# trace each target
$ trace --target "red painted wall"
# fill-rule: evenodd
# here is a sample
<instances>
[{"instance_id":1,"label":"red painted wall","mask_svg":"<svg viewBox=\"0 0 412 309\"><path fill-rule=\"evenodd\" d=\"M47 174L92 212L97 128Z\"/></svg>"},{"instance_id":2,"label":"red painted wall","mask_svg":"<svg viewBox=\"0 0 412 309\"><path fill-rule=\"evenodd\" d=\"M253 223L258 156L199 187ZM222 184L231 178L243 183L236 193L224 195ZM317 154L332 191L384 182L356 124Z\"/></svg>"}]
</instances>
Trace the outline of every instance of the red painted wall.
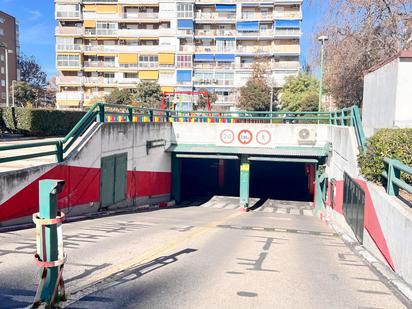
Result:
<instances>
[{"instance_id":1,"label":"red painted wall","mask_svg":"<svg viewBox=\"0 0 412 309\"><path fill-rule=\"evenodd\" d=\"M370 195L366 182L361 180L357 180L358 184L362 187L365 192L365 199L364 222L364 227L368 232L377 247L391 268L394 269L394 264L389 251L385 237L383 232ZM343 202L344 184L343 180L338 180L340 181L336 181L336 193L334 201L334 210L343 215ZM330 208L330 200L328 204Z\"/></svg>"},{"instance_id":2,"label":"red painted wall","mask_svg":"<svg viewBox=\"0 0 412 309\"><path fill-rule=\"evenodd\" d=\"M100 168L87 168L64 165L60 165L51 169L21 190L2 204L0 206L0 221L4 221L32 215L33 213L38 212L38 201L39 197L38 190L38 181L44 179L53 179L66 180L62 193L59 194L58 205L60 209L82 205L93 202L99 202L100 198ZM129 171L127 177L127 198L146 196L152 196L166 194L170 194L171 190L171 173L165 172L161 172Z\"/></svg>"}]
</instances>

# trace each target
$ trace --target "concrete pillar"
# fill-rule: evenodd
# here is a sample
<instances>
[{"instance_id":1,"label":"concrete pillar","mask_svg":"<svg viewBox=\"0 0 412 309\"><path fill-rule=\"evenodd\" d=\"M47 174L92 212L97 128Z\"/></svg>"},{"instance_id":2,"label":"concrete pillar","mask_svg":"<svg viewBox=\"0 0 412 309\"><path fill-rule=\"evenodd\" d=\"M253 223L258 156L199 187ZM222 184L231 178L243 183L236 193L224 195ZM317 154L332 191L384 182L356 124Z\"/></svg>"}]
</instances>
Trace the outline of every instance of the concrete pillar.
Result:
<instances>
[{"instance_id":1,"label":"concrete pillar","mask_svg":"<svg viewBox=\"0 0 412 309\"><path fill-rule=\"evenodd\" d=\"M241 157L240 172L240 204L246 211L249 206L249 188L250 168L250 164L247 155L242 155Z\"/></svg>"},{"instance_id":2,"label":"concrete pillar","mask_svg":"<svg viewBox=\"0 0 412 309\"><path fill-rule=\"evenodd\" d=\"M180 159L176 157L176 154L172 154L172 197L175 201L177 203L181 202L181 175L182 163Z\"/></svg>"}]
</instances>

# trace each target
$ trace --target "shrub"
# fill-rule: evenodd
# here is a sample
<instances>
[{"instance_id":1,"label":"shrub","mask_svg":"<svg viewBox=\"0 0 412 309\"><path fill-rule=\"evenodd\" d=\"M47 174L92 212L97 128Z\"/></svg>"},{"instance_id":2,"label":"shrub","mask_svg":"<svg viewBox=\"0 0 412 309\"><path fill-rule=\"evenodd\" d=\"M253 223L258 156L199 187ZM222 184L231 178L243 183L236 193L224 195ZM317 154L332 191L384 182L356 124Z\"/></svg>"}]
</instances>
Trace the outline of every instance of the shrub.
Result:
<instances>
[{"instance_id":1,"label":"shrub","mask_svg":"<svg viewBox=\"0 0 412 309\"><path fill-rule=\"evenodd\" d=\"M367 145L367 149L364 153L359 155L359 161L361 172L364 176L367 179L374 182L381 182L383 177L381 175L384 169L383 159L386 157L398 160L407 165L412 166L412 129L382 129L369 139ZM408 175L402 175L403 179L410 184L412 184L412 177Z\"/></svg>"},{"instance_id":2,"label":"shrub","mask_svg":"<svg viewBox=\"0 0 412 309\"><path fill-rule=\"evenodd\" d=\"M0 108L0 114L5 127L9 131L15 133L20 133L29 136L62 136L67 134L81 118L86 113L79 111L65 111L57 110L35 109L5 107L7 108Z\"/></svg>"}]
</instances>

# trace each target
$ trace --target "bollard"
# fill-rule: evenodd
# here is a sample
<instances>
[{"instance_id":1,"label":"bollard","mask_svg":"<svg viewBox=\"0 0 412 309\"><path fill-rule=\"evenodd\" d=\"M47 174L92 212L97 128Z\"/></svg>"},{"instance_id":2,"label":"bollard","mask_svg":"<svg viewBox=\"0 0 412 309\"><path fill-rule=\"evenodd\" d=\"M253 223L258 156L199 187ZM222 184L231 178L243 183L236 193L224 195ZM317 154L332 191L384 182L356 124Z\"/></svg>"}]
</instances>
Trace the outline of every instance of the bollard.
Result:
<instances>
[{"instance_id":1,"label":"bollard","mask_svg":"<svg viewBox=\"0 0 412 309\"><path fill-rule=\"evenodd\" d=\"M65 218L64 213L58 211L57 206L57 194L61 192L65 182L62 180L41 180L39 183L39 213L33 214L33 220L36 225L36 235L37 251L35 255L35 262L41 268L40 275L40 280L34 300L34 305L45 302L53 306L60 287L60 295L63 299L65 294L64 283L62 274L66 256L63 250L63 242L61 228L62 222Z\"/></svg>"}]
</instances>

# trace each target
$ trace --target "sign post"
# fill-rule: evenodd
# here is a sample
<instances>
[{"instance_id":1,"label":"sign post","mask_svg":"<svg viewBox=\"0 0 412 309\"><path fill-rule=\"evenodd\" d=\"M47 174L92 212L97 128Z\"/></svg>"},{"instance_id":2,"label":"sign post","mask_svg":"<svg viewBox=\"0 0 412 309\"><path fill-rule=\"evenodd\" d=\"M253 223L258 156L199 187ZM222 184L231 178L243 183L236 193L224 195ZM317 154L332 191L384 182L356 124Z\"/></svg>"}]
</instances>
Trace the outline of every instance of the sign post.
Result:
<instances>
[{"instance_id":1,"label":"sign post","mask_svg":"<svg viewBox=\"0 0 412 309\"><path fill-rule=\"evenodd\" d=\"M249 206L249 184L250 164L247 155L242 155L241 157L240 172L240 207L241 205L243 211L247 211Z\"/></svg>"}]
</instances>

